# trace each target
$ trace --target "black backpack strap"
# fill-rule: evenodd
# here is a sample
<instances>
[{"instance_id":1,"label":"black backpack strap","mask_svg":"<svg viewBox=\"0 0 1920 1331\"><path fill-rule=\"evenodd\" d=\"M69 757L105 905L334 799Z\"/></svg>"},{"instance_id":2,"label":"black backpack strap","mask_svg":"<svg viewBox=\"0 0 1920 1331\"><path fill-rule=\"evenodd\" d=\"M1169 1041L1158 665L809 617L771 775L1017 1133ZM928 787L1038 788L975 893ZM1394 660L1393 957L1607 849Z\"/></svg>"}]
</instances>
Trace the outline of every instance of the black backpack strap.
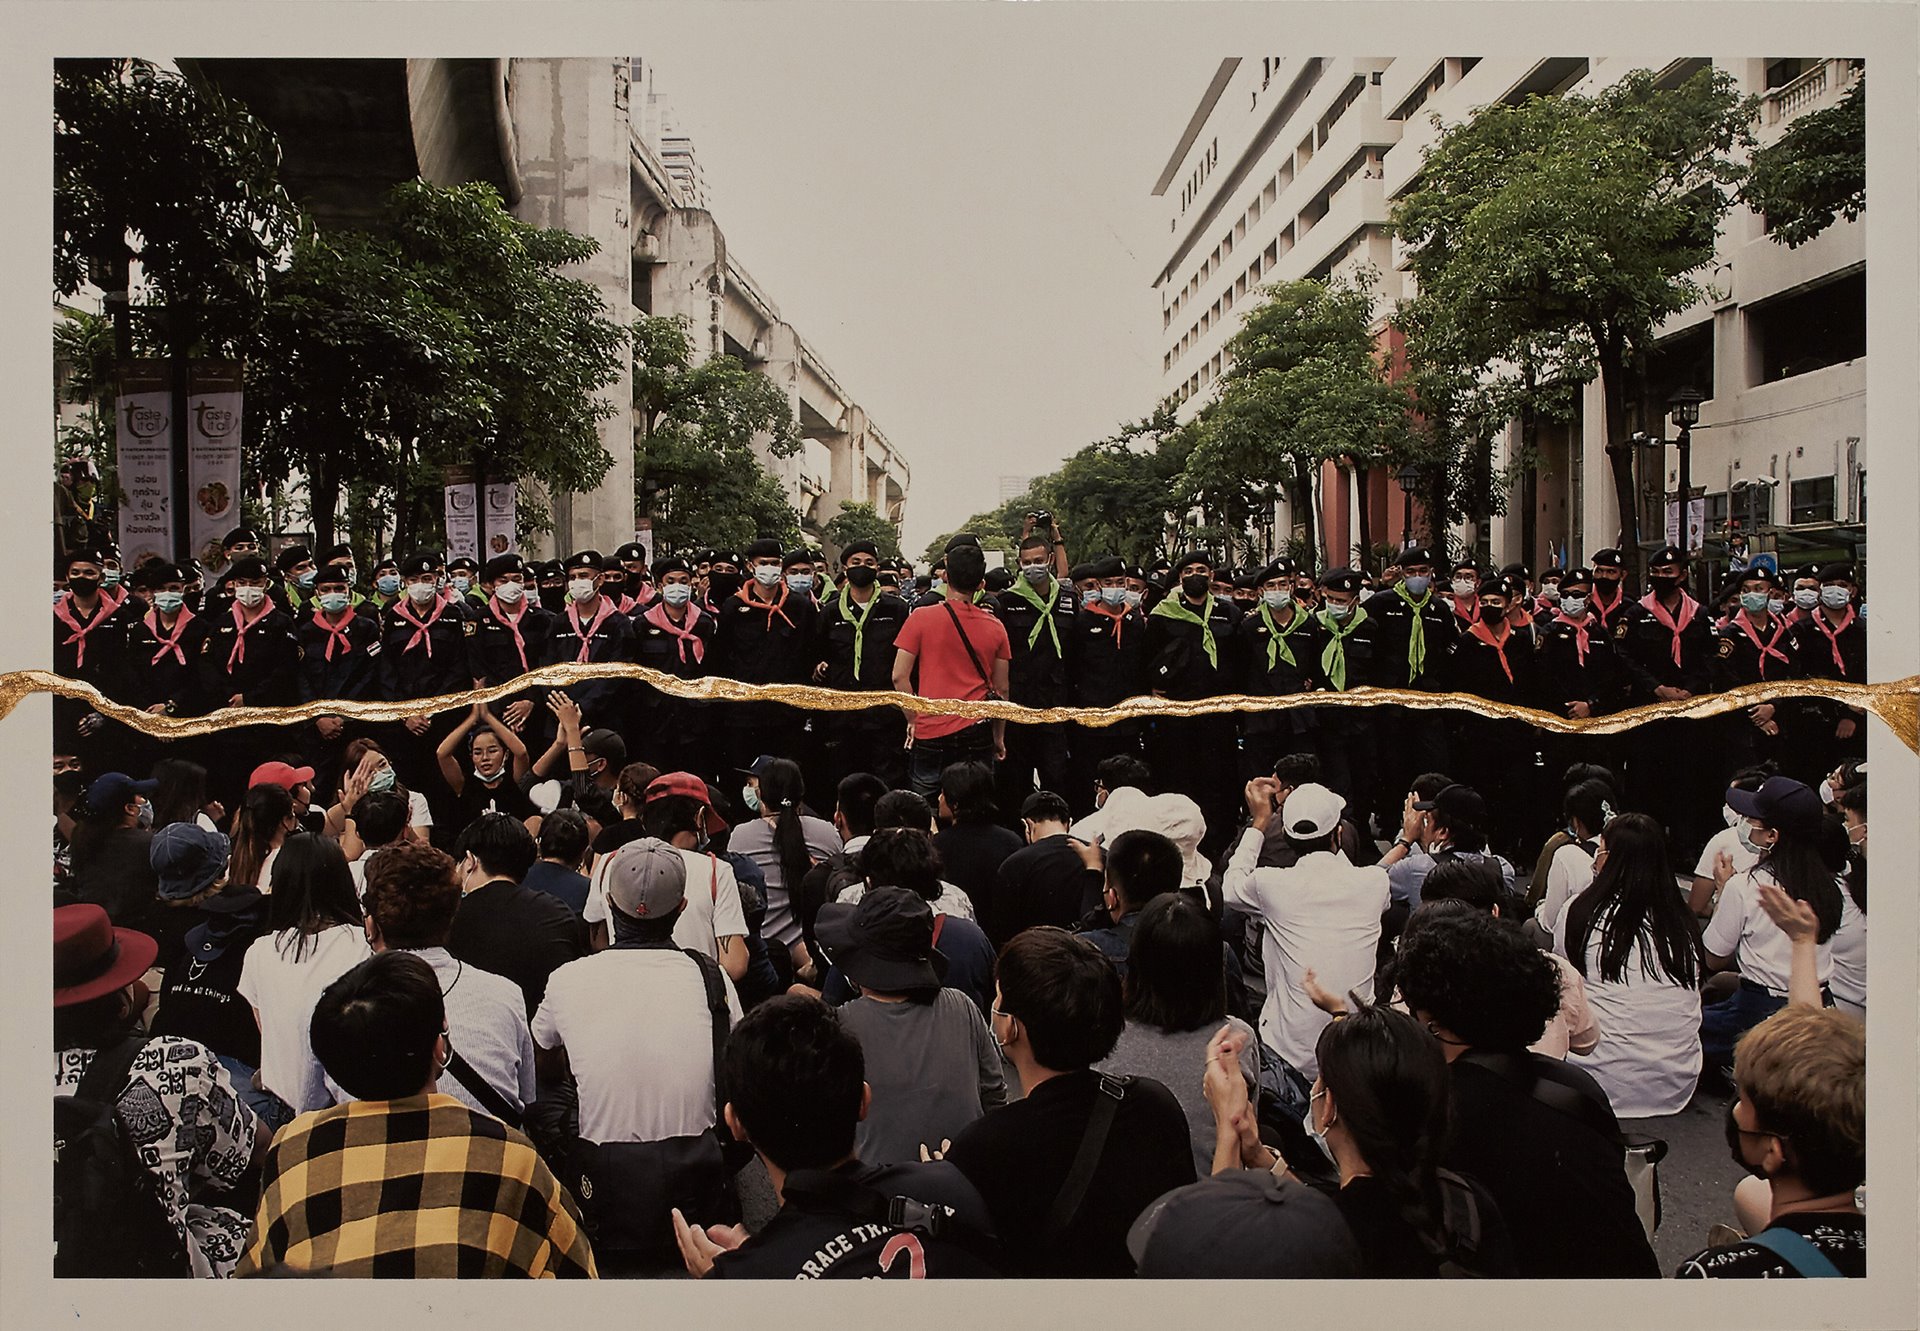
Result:
<instances>
[{"instance_id":1,"label":"black backpack strap","mask_svg":"<svg viewBox=\"0 0 1920 1331\"><path fill-rule=\"evenodd\" d=\"M1521 1056L1472 1048L1457 1060L1479 1066L1525 1089L1536 1101L1583 1123L1612 1144L1625 1149L1617 1121L1611 1111L1578 1086L1555 1078L1554 1073L1566 1071L1562 1063L1539 1055Z\"/></svg>"},{"instance_id":2,"label":"black backpack strap","mask_svg":"<svg viewBox=\"0 0 1920 1331\"><path fill-rule=\"evenodd\" d=\"M76 1097L114 1106L128 1081L132 1065L148 1041L148 1036L137 1031L127 1036L120 1044L98 1051L72 1093Z\"/></svg>"},{"instance_id":3,"label":"black backpack strap","mask_svg":"<svg viewBox=\"0 0 1920 1331\"><path fill-rule=\"evenodd\" d=\"M523 1126L522 1113L517 1110L466 1061L457 1050L450 1047L445 1070L491 1114L512 1128L519 1129Z\"/></svg>"},{"instance_id":4,"label":"black backpack strap","mask_svg":"<svg viewBox=\"0 0 1920 1331\"><path fill-rule=\"evenodd\" d=\"M993 686L990 674L984 666L959 620L950 600L943 600L942 605L955 626L956 631L974 667L986 685L988 700L998 700L999 696Z\"/></svg>"},{"instance_id":5,"label":"black backpack strap","mask_svg":"<svg viewBox=\"0 0 1920 1331\"><path fill-rule=\"evenodd\" d=\"M996 1238L961 1219L951 1208L899 1194L888 1194L839 1170L799 1170L788 1175L782 1189L783 1196L801 1203L814 1203L866 1224L913 1231L931 1239L954 1243L994 1266L1002 1265L1005 1259Z\"/></svg>"},{"instance_id":6,"label":"black backpack strap","mask_svg":"<svg viewBox=\"0 0 1920 1331\"><path fill-rule=\"evenodd\" d=\"M721 1085L721 1061L725 1043L731 1028L731 1012L727 1002L720 967L710 958L698 950L682 948L682 952L694 961L701 974L712 1021L712 1053L715 1105L715 1130L724 1136L724 1091Z\"/></svg>"},{"instance_id":7,"label":"black backpack strap","mask_svg":"<svg viewBox=\"0 0 1920 1331\"><path fill-rule=\"evenodd\" d=\"M1042 1246L1056 1243L1077 1214L1096 1170L1113 1122L1133 1078L1098 1074L1094 1100L1085 1131L1068 1174L1050 1209L1041 1237Z\"/></svg>"}]
</instances>

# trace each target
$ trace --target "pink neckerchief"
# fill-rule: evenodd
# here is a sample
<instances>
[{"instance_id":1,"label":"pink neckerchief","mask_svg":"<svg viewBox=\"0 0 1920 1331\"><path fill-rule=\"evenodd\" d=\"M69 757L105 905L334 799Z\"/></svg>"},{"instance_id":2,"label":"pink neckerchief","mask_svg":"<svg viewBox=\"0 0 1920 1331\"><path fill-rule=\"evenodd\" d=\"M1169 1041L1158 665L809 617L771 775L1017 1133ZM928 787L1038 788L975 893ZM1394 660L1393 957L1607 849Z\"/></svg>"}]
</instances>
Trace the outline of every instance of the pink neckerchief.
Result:
<instances>
[{"instance_id":1,"label":"pink neckerchief","mask_svg":"<svg viewBox=\"0 0 1920 1331\"><path fill-rule=\"evenodd\" d=\"M1729 623L1738 625L1751 640L1758 652L1761 679L1766 680L1767 656L1773 656L1788 665L1790 659L1786 653L1777 649L1776 643L1790 630L1790 625L1782 618L1777 622L1770 640L1763 644L1748 614L1743 610L1730 617Z\"/></svg>"},{"instance_id":2,"label":"pink neckerchief","mask_svg":"<svg viewBox=\"0 0 1920 1331\"><path fill-rule=\"evenodd\" d=\"M1584 668L1589 648L1589 631L1586 621L1572 619L1562 611L1556 611L1555 622L1567 624L1574 629L1576 643L1578 664Z\"/></svg>"},{"instance_id":3,"label":"pink neckerchief","mask_svg":"<svg viewBox=\"0 0 1920 1331\"><path fill-rule=\"evenodd\" d=\"M1681 595L1681 608L1677 622L1672 614L1667 611L1654 593L1649 592L1640 601L1641 607L1672 634L1672 656L1676 668L1683 665L1681 636L1699 609L1699 603L1683 591Z\"/></svg>"},{"instance_id":4,"label":"pink neckerchief","mask_svg":"<svg viewBox=\"0 0 1920 1331\"><path fill-rule=\"evenodd\" d=\"M618 611L623 614L630 614L639 602L634 596L623 592L615 606Z\"/></svg>"},{"instance_id":5,"label":"pink neckerchief","mask_svg":"<svg viewBox=\"0 0 1920 1331\"><path fill-rule=\"evenodd\" d=\"M592 637L606 619L616 610L610 598L601 595L599 608L590 624L584 630L580 623L577 602L568 602L567 614L580 643L576 663L588 663Z\"/></svg>"},{"instance_id":6,"label":"pink neckerchief","mask_svg":"<svg viewBox=\"0 0 1920 1331\"><path fill-rule=\"evenodd\" d=\"M185 627L195 616L183 606L179 612L170 637L164 636L158 622L158 611L150 609L142 619L158 643L158 649L150 661L150 665L157 664L171 651L183 667L187 664L183 649L179 646Z\"/></svg>"},{"instance_id":7,"label":"pink neckerchief","mask_svg":"<svg viewBox=\"0 0 1920 1331\"><path fill-rule=\"evenodd\" d=\"M767 602L760 601L750 596L748 587L743 586L736 595L749 606L766 612L766 629L771 632L771 621L776 613L791 628L796 627L784 612L784 606L788 598L790 589L782 582L778 600Z\"/></svg>"},{"instance_id":8,"label":"pink neckerchief","mask_svg":"<svg viewBox=\"0 0 1920 1331\"><path fill-rule=\"evenodd\" d=\"M1471 604L1470 608L1463 608L1462 599L1456 595L1452 598L1455 615L1472 623L1478 623L1478 601L1477 592L1473 596L1466 598Z\"/></svg>"},{"instance_id":9,"label":"pink neckerchief","mask_svg":"<svg viewBox=\"0 0 1920 1331\"><path fill-rule=\"evenodd\" d=\"M1127 617L1132 609L1124 604L1117 608L1108 607L1103 600L1095 599L1087 603L1087 608L1091 614L1109 618L1113 621L1114 633L1113 641L1117 650L1121 646L1123 629Z\"/></svg>"},{"instance_id":10,"label":"pink neckerchief","mask_svg":"<svg viewBox=\"0 0 1920 1331\"><path fill-rule=\"evenodd\" d=\"M1855 616L1853 607L1849 605L1845 610L1838 625L1829 629L1824 615L1817 610L1809 613L1808 617L1813 624L1828 640L1836 667L1842 672L1844 678L1846 667L1844 658L1838 643L1838 637L1853 624Z\"/></svg>"},{"instance_id":11,"label":"pink neckerchief","mask_svg":"<svg viewBox=\"0 0 1920 1331\"><path fill-rule=\"evenodd\" d=\"M667 615L664 601L657 601L641 615L645 621L674 636L682 664L686 662L689 643L692 647L694 664L702 664L704 657L704 642L693 630L697 625L701 611L689 604L688 624L684 629L673 624Z\"/></svg>"},{"instance_id":12,"label":"pink neckerchief","mask_svg":"<svg viewBox=\"0 0 1920 1331\"><path fill-rule=\"evenodd\" d=\"M345 630L355 617L355 611L349 606L338 626L328 623L323 617L323 612L316 608L313 613L313 623L324 630L328 635L324 659L330 662L333 658L336 641L344 653L350 653L352 649L350 640Z\"/></svg>"},{"instance_id":13,"label":"pink neckerchief","mask_svg":"<svg viewBox=\"0 0 1920 1331\"><path fill-rule=\"evenodd\" d=\"M427 658L432 659L432 640L428 629L437 621L450 603L450 599L436 597L431 615L422 622L411 609L410 600L404 590L392 605L397 616L415 627L416 631L402 650L409 651L424 642Z\"/></svg>"},{"instance_id":14,"label":"pink neckerchief","mask_svg":"<svg viewBox=\"0 0 1920 1331\"><path fill-rule=\"evenodd\" d=\"M1504 636L1496 639L1484 621L1475 620L1468 629L1470 634L1487 645L1494 647L1507 679L1510 684L1514 682L1513 672L1506 654L1506 647L1513 637L1511 627L1503 623Z\"/></svg>"},{"instance_id":15,"label":"pink neckerchief","mask_svg":"<svg viewBox=\"0 0 1920 1331\"><path fill-rule=\"evenodd\" d=\"M258 614L249 619L237 598L232 604L232 614L236 629L235 644L226 667L230 673L236 664L244 662L246 637L249 630L273 611L275 607L270 599L263 600Z\"/></svg>"},{"instance_id":16,"label":"pink neckerchief","mask_svg":"<svg viewBox=\"0 0 1920 1331\"><path fill-rule=\"evenodd\" d=\"M1591 612L1599 621L1603 628L1609 628L1608 620L1609 614L1624 604L1626 599L1623 592L1616 592L1615 597L1610 603L1602 600L1598 594L1600 584L1596 583L1594 592L1589 599L1589 607Z\"/></svg>"},{"instance_id":17,"label":"pink neckerchief","mask_svg":"<svg viewBox=\"0 0 1920 1331\"><path fill-rule=\"evenodd\" d=\"M102 587L100 594L102 599L111 609L117 610L125 601L129 593L124 585L120 587L110 589Z\"/></svg>"},{"instance_id":18,"label":"pink neckerchief","mask_svg":"<svg viewBox=\"0 0 1920 1331\"><path fill-rule=\"evenodd\" d=\"M65 641L64 645L77 645L75 668L84 666L84 655L87 636L102 625L114 611L114 606L102 595L93 617L83 626L76 618L69 607L73 595L69 592L54 604L54 615L75 631Z\"/></svg>"},{"instance_id":19,"label":"pink neckerchief","mask_svg":"<svg viewBox=\"0 0 1920 1331\"><path fill-rule=\"evenodd\" d=\"M513 636L524 671L530 670L523 637L519 625L526 612L526 604L524 598L519 602L518 614L508 614L495 594L489 598L488 605L498 619L508 626Z\"/></svg>"}]
</instances>

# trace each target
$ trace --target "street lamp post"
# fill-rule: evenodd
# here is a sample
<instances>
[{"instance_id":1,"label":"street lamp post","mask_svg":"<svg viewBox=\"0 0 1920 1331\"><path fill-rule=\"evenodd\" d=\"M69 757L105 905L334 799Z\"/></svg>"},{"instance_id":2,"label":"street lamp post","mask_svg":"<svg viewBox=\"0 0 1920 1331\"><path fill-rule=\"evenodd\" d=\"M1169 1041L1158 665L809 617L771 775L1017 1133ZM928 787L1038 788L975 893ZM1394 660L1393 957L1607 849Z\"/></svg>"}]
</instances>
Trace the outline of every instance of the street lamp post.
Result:
<instances>
[{"instance_id":1,"label":"street lamp post","mask_svg":"<svg viewBox=\"0 0 1920 1331\"><path fill-rule=\"evenodd\" d=\"M1400 469L1395 479L1403 494L1403 527L1401 548L1405 550L1412 542L1412 498L1422 482L1423 469L1410 461Z\"/></svg>"},{"instance_id":2,"label":"street lamp post","mask_svg":"<svg viewBox=\"0 0 1920 1331\"><path fill-rule=\"evenodd\" d=\"M1679 544L1686 555L1692 555L1689 537L1690 477L1690 430L1699 420L1699 406L1706 398L1689 384L1680 388L1671 396L1668 403L1671 419L1678 428L1677 447L1678 452Z\"/></svg>"}]
</instances>

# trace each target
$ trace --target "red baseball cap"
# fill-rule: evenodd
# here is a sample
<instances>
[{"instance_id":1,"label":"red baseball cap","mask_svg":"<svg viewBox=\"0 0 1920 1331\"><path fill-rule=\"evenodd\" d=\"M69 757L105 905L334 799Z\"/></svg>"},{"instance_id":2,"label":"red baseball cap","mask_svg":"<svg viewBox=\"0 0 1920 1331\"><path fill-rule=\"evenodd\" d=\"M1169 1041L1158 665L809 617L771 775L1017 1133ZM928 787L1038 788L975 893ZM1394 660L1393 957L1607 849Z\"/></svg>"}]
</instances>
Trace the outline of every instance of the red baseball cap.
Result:
<instances>
[{"instance_id":1,"label":"red baseball cap","mask_svg":"<svg viewBox=\"0 0 1920 1331\"><path fill-rule=\"evenodd\" d=\"M648 785L644 793L644 803L650 804L658 799L675 796L684 796L694 799L709 811L708 835L717 835L727 830L729 825L714 807L707 784L700 778L692 773L682 771L659 775Z\"/></svg>"},{"instance_id":2,"label":"red baseball cap","mask_svg":"<svg viewBox=\"0 0 1920 1331\"><path fill-rule=\"evenodd\" d=\"M265 784L277 785L291 792L296 786L312 782L316 771L311 767L295 767L283 762L273 761L263 764L255 769L249 780L249 788Z\"/></svg>"}]
</instances>

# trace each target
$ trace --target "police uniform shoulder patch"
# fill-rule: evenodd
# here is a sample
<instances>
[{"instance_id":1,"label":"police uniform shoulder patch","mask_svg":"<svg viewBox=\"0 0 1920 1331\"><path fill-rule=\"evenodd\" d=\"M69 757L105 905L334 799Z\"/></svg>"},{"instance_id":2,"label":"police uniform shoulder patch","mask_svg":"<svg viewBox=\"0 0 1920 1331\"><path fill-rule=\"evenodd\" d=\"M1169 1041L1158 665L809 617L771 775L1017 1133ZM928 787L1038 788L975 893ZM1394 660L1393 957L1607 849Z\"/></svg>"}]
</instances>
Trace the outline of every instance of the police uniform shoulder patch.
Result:
<instances>
[{"instance_id":1,"label":"police uniform shoulder patch","mask_svg":"<svg viewBox=\"0 0 1920 1331\"><path fill-rule=\"evenodd\" d=\"M366 648L366 653L369 657L380 654L381 644L377 638L369 641Z\"/></svg>"},{"instance_id":2,"label":"police uniform shoulder patch","mask_svg":"<svg viewBox=\"0 0 1920 1331\"><path fill-rule=\"evenodd\" d=\"M475 621L469 619L462 622L464 636L474 636L479 628Z\"/></svg>"},{"instance_id":3,"label":"police uniform shoulder patch","mask_svg":"<svg viewBox=\"0 0 1920 1331\"><path fill-rule=\"evenodd\" d=\"M1628 622L1621 622L1615 626L1613 633L1614 638L1624 640L1629 635L1630 625Z\"/></svg>"},{"instance_id":4,"label":"police uniform shoulder patch","mask_svg":"<svg viewBox=\"0 0 1920 1331\"><path fill-rule=\"evenodd\" d=\"M1718 654L1721 658L1728 658L1734 654L1735 643L1732 637L1722 636L1719 643Z\"/></svg>"}]
</instances>

